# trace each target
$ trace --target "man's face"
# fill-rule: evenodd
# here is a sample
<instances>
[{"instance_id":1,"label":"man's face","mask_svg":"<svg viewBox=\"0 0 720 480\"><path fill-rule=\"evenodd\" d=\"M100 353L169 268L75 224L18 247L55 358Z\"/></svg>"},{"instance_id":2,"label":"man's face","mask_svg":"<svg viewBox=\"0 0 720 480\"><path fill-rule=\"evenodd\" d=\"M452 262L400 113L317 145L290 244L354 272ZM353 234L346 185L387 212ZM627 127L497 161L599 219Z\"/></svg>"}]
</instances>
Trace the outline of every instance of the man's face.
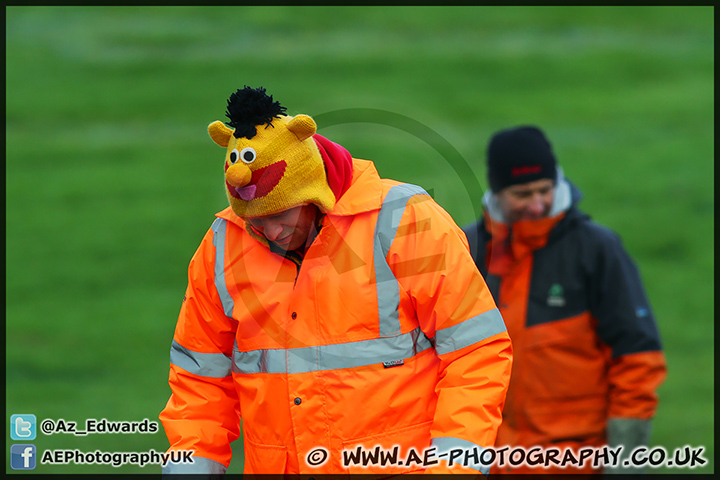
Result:
<instances>
[{"instance_id":1,"label":"man's face","mask_svg":"<svg viewBox=\"0 0 720 480\"><path fill-rule=\"evenodd\" d=\"M288 251L295 250L305 245L311 232L314 227L318 210L314 204L310 204L289 209L274 215L265 216L246 219L246 221L259 233L269 240L275 243L282 249Z\"/></svg>"},{"instance_id":2,"label":"man's face","mask_svg":"<svg viewBox=\"0 0 720 480\"><path fill-rule=\"evenodd\" d=\"M553 202L555 189L553 180L549 179L542 179L518 185L513 185L505 188L496 195L503 214L508 224L514 223L520 220L536 220L545 217L549 214Z\"/></svg>"}]
</instances>

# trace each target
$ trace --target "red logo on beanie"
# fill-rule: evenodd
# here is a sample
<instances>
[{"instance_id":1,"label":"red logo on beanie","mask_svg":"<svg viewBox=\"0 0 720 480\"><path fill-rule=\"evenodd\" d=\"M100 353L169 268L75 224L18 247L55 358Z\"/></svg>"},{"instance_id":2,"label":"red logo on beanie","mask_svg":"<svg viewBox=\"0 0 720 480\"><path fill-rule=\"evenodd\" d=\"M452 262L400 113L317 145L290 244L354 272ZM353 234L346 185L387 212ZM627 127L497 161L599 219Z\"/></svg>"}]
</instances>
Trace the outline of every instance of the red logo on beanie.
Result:
<instances>
[{"instance_id":1,"label":"red logo on beanie","mask_svg":"<svg viewBox=\"0 0 720 480\"><path fill-rule=\"evenodd\" d=\"M511 172L512 177L517 177L523 175L527 175L540 173L542 171L542 167L539 165L532 165L530 166L512 167Z\"/></svg>"}]
</instances>

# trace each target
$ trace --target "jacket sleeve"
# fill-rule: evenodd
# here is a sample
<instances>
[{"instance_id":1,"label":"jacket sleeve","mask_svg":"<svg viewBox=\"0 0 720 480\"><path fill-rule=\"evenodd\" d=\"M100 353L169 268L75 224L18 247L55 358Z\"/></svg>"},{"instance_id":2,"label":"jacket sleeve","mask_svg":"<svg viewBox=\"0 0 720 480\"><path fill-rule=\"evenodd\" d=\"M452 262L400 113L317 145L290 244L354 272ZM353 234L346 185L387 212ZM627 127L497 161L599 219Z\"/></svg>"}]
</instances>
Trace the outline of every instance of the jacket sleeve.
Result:
<instances>
[{"instance_id":1,"label":"jacket sleeve","mask_svg":"<svg viewBox=\"0 0 720 480\"><path fill-rule=\"evenodd\" d=\"M412 297L421 329L433 342L439 361L439 379L436 389L438 400L431 432L431 447L435 447L439 463L426 471L430 473L459 472L488 474L489 465L481 465L479 459L482 452L493 445L502 418L501 414L509 381L512 359L511 343L502 318L487 287L470 254L465 235L446 212L427 196L417 195L409 201L388 260L401 284Z\"/></svg>"},{"instance_id":2,"label":"jacket sleeve","mask_svg":"<svg viewBox=\"0 0 720 480\"><path fill-rule=\"evenodd\" d=\"M231 372L231 360L235 335L236 321L225 315L215 284L215 262L214 231L209 230L189 264L187 290L182 304L171 348L169 383L172 393L166 406L159 416L171 446L169 450L193 450L194 463L169 463L163 467L163 473L224 473L229 465L232 453L230 444L240 435L240 412Z\"/></svg>"},{"instance_id":3,"label":"jacket sleeve","mask_svg":"<svg viewBox=\"0 0 720 480\"><path fill-rule=\"evenodd\" d=\"M666 364L656 323L643 286L638 269L622 245L619 237L607 229L597 226L596 238L601 241L593 266L594 274L590 275L590 311L598 322L598 334L611 349L612 353L608 374L610 387L609 418L629 418L647 420L654 415L658 401L656 391L666 377Z\"/></svg>"}]
</instances>

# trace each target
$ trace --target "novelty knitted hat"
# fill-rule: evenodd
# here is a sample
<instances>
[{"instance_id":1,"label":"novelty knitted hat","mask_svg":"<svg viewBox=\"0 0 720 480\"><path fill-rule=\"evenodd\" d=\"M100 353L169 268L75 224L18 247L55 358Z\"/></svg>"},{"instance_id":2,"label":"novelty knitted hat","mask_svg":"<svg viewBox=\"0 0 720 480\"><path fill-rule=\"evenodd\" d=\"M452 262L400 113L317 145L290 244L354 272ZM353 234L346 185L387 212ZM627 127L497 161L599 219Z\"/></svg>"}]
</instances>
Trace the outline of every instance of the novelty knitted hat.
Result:
<instances>
[{"instance_id":1,"label":"novelty knitted hat","mask_svg":"<svg viewBox=\"0 0 720 480\"><path fill-rule=\"evenodd\" d=\"M230 120L226 125L219 121L209 124L208 131L214 142L227 149L225 157L225 190L232 210L240 217L248 218L271 215L302 205L316 204L323 213L331 210L340 196L348 187L352 178L352 157L344 148L316 134L316 124L310 116L301 114L291 117L284 114L286 109L266 94L264 88L253 89L247 86L229 96L226 115Z\"/></svg>"},{"instance_id":2,"label":"novelty knitted hat","mask_svg":"<svg viewBox=\"0 0 720 480\"><path fill-rule=\"evenodd\" d=\"M557 180L557 162L550 143L542 131L534 126L520 126L496 132L492 137L487 148L487 172L491 190L496 193L509 186L535 181L541 179Z\"/></svg>"}]
</instances>

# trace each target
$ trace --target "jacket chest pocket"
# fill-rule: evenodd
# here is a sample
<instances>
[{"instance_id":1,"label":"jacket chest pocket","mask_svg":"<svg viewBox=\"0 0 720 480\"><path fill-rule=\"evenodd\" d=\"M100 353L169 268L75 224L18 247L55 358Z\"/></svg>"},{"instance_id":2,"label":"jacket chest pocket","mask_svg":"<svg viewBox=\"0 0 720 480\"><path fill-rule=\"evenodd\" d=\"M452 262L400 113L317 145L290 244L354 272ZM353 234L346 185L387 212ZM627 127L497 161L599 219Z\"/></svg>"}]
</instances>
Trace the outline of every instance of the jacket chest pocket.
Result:
<instances>
[{"instance_id":1,"label":"jacket chest pocket","mask_svg":"<svg viewBox=\"0 0 720 480\"><path fill-rule=\"evenodd\" d=\"M358 340L378 337L378 303L378 286L366 265L352 270L342 272L337 270L332 265L321 272L314 272L312 295L315 299L314 306L317 310L318 321L317 326L322 337L328 339L336 339L346 341L351 339Z\"/></svg>"},{"instance_id":2,"label":"jacket chest pocket","mask_svg":"<svg viewBox=\"0 0 720 480\"><path fill-rule=\"evenodd\" d=\"M574 317L588 311L588 304L585 290L578 282L566 280L554 281L549 277L539 278L535 275L531 281L526 318L526 326L529 327L545 323Z\"/></svg>"}]
</instances>

